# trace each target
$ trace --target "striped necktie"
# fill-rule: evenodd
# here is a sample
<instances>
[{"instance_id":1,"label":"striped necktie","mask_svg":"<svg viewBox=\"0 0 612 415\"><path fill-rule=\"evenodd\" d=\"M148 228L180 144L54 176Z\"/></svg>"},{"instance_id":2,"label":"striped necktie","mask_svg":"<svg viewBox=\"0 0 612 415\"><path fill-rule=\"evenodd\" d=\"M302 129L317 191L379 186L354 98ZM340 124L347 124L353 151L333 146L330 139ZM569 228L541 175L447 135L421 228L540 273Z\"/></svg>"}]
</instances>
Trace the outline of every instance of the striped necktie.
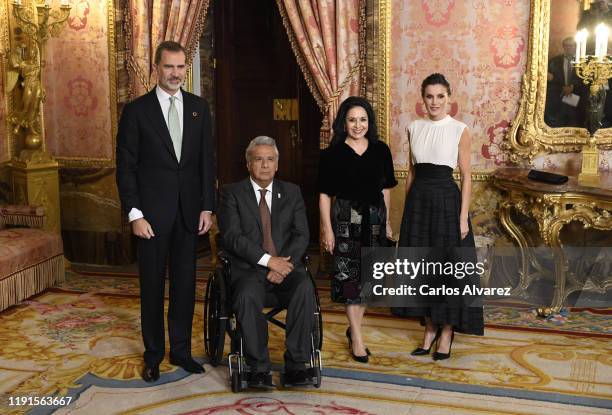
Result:
<instances>
[{"instance_id":1,"label":"striped necktie","mask_svg":"<svg viewBox=\"0 0 612 415\"><path fill-rule=\"evenodd\" d=\"M180 163L181 154L182 142L182 136L178 112L175 102L177 99L175 96L170 97L170 104L168 112L168 127L177 159Z\"/></svg>"}]
</instances>

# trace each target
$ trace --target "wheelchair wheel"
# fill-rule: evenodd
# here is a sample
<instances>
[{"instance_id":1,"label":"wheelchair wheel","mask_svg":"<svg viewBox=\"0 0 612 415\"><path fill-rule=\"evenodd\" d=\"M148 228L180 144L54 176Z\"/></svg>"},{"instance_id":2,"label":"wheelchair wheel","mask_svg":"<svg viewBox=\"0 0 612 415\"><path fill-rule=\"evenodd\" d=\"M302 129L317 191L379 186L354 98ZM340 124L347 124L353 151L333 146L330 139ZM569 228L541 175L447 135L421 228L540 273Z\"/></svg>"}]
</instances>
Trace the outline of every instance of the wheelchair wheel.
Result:
<instances>
[{"instance_id":1,"label":"wheelchair wheel","mask_svg":"<svg viewBox=\"0 0 612 415\"><path fill-rule=\"evenodd\" d=\"M232 373L231 380L231 388L232 392L237 393L241 391L242 389L242 385L240 375L237 370Z\"/></svg>"},{"instance_id":2,"label":"wheelchair wheel","mask_svg":"<svg viewBox=\"0 0 612 415\"><path fill-rule=\"evenodd\" d=\"M210 359L210 364L215 367L219 365L223 357L223 352L225 340L225 333L227 325L226 294L226 289L221 269L217 269L210 277L207 284L204 308L204 322L205 350Z\"/></svg>"},{"instance_id":3,"label":"wheelchair wheel","mask_svg":"<svg viewBox=\"0 0 612 415\"><path fill-rule=\"evenodd\" d=\"M320 388L322 380L321 370L320 367L316 366L313 369L314 374L315 382L313 385L314 387L319 388Z\"/></svg>"},{"instance_id":4,"label":"wheelchair wheel","mask_svg":"<svg viewBox=\"0 0 612 415\"><path fill-rule=\"evenodd\" d=\"M323 340L323 330L322 311L321 313L319 298L317 290L315 289L316 304L316 308L317 314L314 315L313 328L313 343L314 347L318 350L322 350Z\"/></svg>"}]
</instances>

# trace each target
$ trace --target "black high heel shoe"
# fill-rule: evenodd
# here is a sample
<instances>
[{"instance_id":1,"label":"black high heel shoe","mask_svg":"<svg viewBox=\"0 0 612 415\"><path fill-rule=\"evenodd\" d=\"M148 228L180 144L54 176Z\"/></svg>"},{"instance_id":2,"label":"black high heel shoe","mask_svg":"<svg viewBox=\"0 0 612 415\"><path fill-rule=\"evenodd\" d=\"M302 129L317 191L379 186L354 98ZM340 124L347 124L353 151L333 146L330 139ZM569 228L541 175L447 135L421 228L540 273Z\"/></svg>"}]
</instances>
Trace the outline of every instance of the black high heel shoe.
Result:
<instances>
[{"instance_id":1,"label":"black high heel shoe","mask_svg":"<svg viewBox=\"0 0 612 415\"><path fill-rule=\"evenodd\" d=\"M354 360L359 362L362 363L368 363L371 353L368 348L365 348L366 354L367 355L360 356L353 354L352 343L351 330L349 326L346 331L346 336L348 340L348 345L351 351L352 356Z\"/></svg>"},{"instance_id":2,"label":"black high heel shoe","mask_svg":"<svg viewBox=\"0 0 612 415\"><path fill-rule=\"evenodd\" d=\"M454 338L454 330L451 336L451 341L450 341L448 353L442 353L435 351L432 355L433 360L437 361L438 360L443 360L448 359L451 355L451 351L452 345Z\"/></svg>"},{"instance_id":3,"label":"black high heel shoe","mask_svg":"<svg viewBox=\"0 0 612 415\"><path fill-rule=\"evenodd\" d=\"M419 347L413 350L411 353L412 356L420 356L427 355L430 353L432 346L436 343L439 338L441 334L441 329L438 329L434 338L430 344L430 346L426 349Z\"/></svg>"}]
</instances>

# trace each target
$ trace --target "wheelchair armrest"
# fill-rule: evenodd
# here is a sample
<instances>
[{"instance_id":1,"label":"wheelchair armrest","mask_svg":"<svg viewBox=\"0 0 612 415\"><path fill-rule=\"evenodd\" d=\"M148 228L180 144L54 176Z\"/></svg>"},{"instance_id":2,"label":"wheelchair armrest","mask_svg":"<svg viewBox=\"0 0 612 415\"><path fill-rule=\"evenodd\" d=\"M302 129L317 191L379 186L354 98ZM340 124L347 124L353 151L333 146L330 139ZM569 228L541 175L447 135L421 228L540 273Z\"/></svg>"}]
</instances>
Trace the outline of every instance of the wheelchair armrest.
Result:
<instances>
[{"instance_id":1,"label":"wheelchair armrest","mask_svg":"<svg viewBox=\"0 0 612 415\"><path fill-rule=\"evenodd\" d=\"M219 260L224 267L229 267L230 265L230 261L229 256L225 251L221 250L217 253L217 256Z\"/></svg>"},{"instance_id":2,"label":"wheelchair armrest","mask_svg":"<svg viewBox=\"0 0 612 415\"><path fill-rule=\"evenodd\" d=\"M305 269L308 274L310 274L309 265L310 258L308 254L306 253L305 253L302 258L302 261Z\"/></svg>"},{"instance_id":3,"label":"wheelchair armrest","mask_svg":"<svg viewBox=\"0 0 612 415\"><path fill-rule=\"evenodd\" d=\"M225 251L221 250L217 252L217 257L223 267L223 268L230 272L231 269L231 264L229 256ZM309 258L308 254L304 254L302 258L303 263L307 271L308 271L308 267L310 258Z\"/></svg>"}]
</instances>

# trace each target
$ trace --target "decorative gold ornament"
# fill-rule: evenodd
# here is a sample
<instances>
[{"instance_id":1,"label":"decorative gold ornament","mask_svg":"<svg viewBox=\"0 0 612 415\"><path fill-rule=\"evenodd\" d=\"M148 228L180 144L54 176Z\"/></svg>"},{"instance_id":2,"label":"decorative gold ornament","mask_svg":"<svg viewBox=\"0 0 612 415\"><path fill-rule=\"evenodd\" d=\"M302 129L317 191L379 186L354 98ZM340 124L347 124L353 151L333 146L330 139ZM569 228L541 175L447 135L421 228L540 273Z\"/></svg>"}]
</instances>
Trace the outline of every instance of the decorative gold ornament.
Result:
<instances>
[{"instance_id":1,"label":"decorative gold ornament","mask_svg":"<svg viewBox=\"0 0 612 415\"><path fill-rule=\"evenodd\" d=\"M587 122L589 132L591 136L587 145L583 146L582 153L582 169L578 180L584 185L597 186L599 182L598 170L599 164L599 154L594 136L599 129L603 118L603 109L606 97L606 92L604 86L608 84L608 80L612 75L612 58L609 56L598 57L592 56L588 56L574 62L577 76L583 80L585 84L589 86L589 101Z\"/></svg>"},{"instance_id":2,"label":"decorative gold ornament","mask_svg":"<svg viewBox=\"0 0 612 415\"><path fill-rule=\"evenodd\" d=\"M567 297L573 292L581 290L588 291L604 292L612 287L612 276L608 276L605 280L598 283L594 281L578 281L579 276L568 272L560 234L563 227L573 221L580 221L584 227L608 231L612 230L612 189L592 189L580 186L574 177L563 187L531 182L526 178L528 169L507 169L498 169L491 177L492 184L500 190L503 197L499 207L501 225L520 246L522 263L519 275L519 283L514 289L515 295L526 291L534 280L546 276L549 272L543 272L538 259L531 248L538 244L513 221L511 213L513 210L535 220L538 226L538 232L545 246L552 248L554 255L554 295L550 307L557 311L562 307Z\"/></svg>"},{"instance_id":3,"label":"decorative gold ornament","mask_svg":"<svg viewBox=\"0 0 612 415\"><path fill-rule=\"evenodd\" d=\"M599 151L596 146L594 139L590 139L589 145L583 147L582 154L582 168L578 179L581 185L597 187L600 183L600 180L598 171L599 163Z\"/></svg>"},{"instance_id":4,"label":"decorative gold ornament","mask_svg":"<svg viewBox=\"0 0 612 415\"><path fill-rule=\"evenodd\" d=\"M44 229L60 233L61 229L58 163L51 155L41 150L24 149L12 161L12 185L15 203L25 205L44 206L46 216Z\"/></svg>"},{"instance_id":5,"label":"decorative gold ornament","mask_svg":"<svg viewBox=\"0 0 612 415\"><path fill-rule=\"evenodd\" d=\"M13 0L13 14L19 29L26 35L27 41L16 46L9 52L9 68L7 76L7 90L13 92L13 108L9 115L9 119L13 127L13 135L17 136L22 131L24 136L20 154L12 160L12 175L13 191L15 202L20 204L41 205L45 207L47 220L45 224L45 229L61 232L59 201L59 187L58 164L51 155L44 151L44 130L42 118L42 104L46 98L43 84L42 69L45 65L44 58L44 47L49 37L57 37L68 19L71 7L66 0L62 0L61 6L55 10L50 7L49 2L22 5L21 0Z\"/></svg>"},{"instance_id":6,"label":"decorative gold ornament","mask_svg":"<svg viewBox=\"0 0 612 415\"><path fill-rule=\"evenodd\" d=\"M14 90L17 85L21 86L20 93L20 108L9 115L9 119L14 128L12 133L17 134L22 127L26 132L25 147L29 149L36 149L40 148L41 140L40 136L41 132L41 127L39 114L41 102L44 100L44 93L41 82L41 64L38 46L33 41L28 45L21 45L21 47L11 52L9 56L9 69L7 73L7 89L9 92Z\"/></svg>"},{"instance_id":7,"label":"decorative gold ornament","mask_svg":"<svg viewBox=\"0 0 612 415\"><path fill-rule=\"evenodd\" d=\"M62 29L70 13L71 6L67 4L66 0L62 0L62 4L59 9L51 9L47 1L35 5L35 10L31 7L24 7L20 0L14 0L13 5L13 14L20 28L30 41L26 44L21 44L9 53L9 68L7 76L7 91L14 91L14 95L17 99L15 103L18 109L12 111L9 115L9 119L13 127L13 133L17 135L21 129L25 130L23 148L30 150L37 150L42 148L43 140L43 130L41 118L41 108L45 95L42 78L42 69L44 65L44 46L50 36L58 36ZM15 91L15 86L20 86L19 90Z\"/></svg>"}]
</instances>

